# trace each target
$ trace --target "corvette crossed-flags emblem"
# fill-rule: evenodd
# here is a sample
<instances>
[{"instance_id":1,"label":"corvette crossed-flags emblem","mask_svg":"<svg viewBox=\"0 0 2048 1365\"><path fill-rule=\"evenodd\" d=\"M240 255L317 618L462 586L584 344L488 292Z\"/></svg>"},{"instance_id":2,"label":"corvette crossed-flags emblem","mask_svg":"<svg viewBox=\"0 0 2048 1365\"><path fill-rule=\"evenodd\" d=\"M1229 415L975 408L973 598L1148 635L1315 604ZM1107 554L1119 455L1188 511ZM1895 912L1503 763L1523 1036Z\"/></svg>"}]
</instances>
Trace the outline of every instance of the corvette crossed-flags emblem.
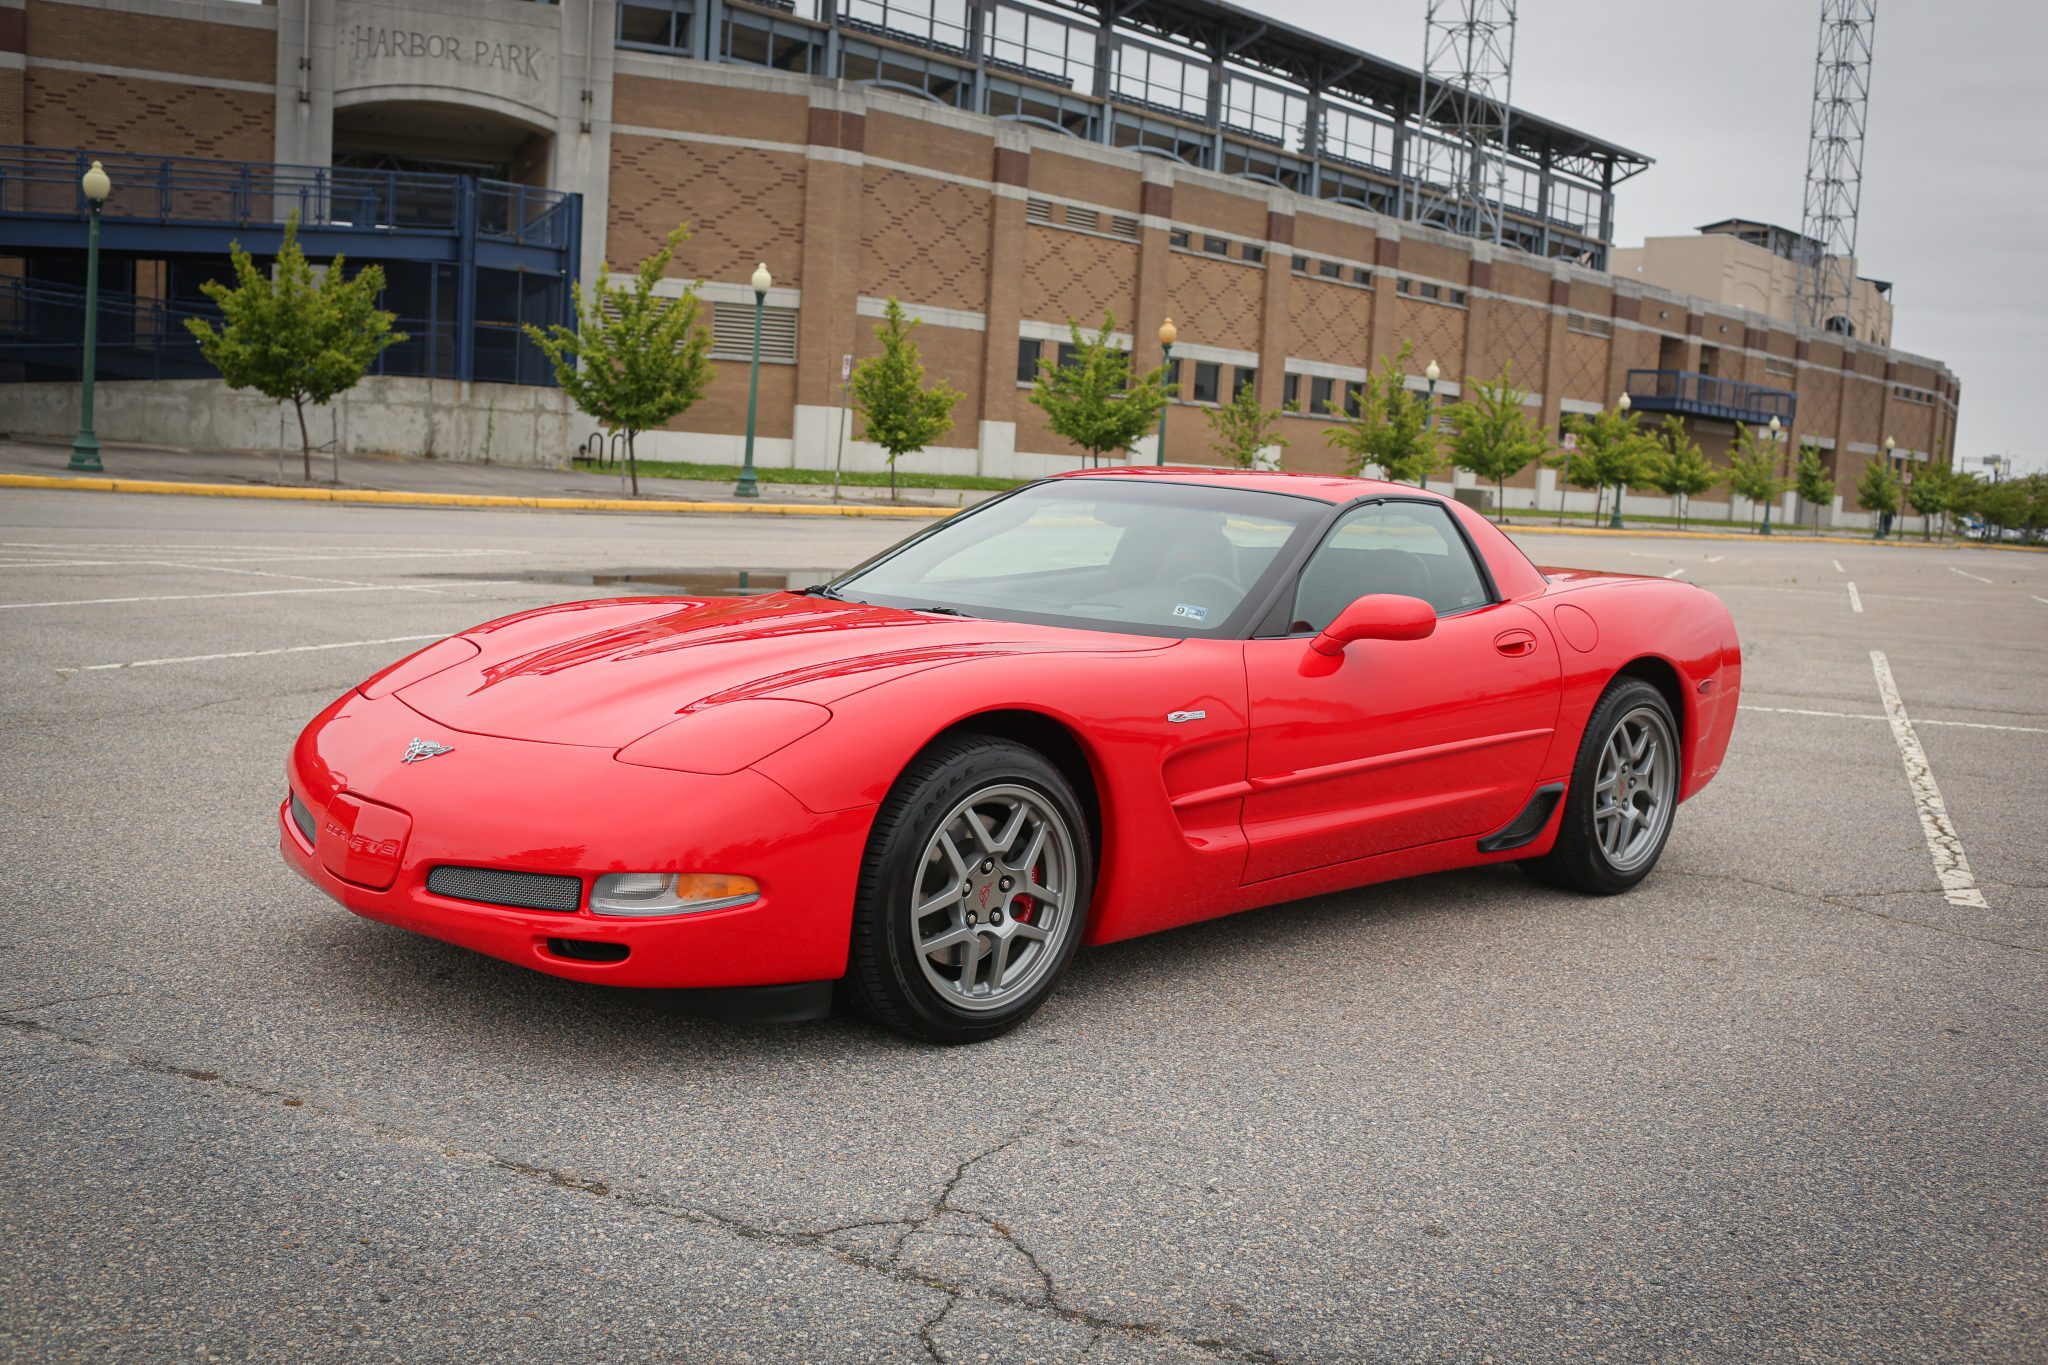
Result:
<instances>
[{"instance_id":1,"label":"corvette crossed-flags emblem","mask_svg":"<svg viewBox=\"0 0 2048 1365\"><path fill-rule=\"evenodd\" d=\"M405 765L432 758L453 751L451 747L413 737L401 761Z\"/></svg>"}]
</instances>

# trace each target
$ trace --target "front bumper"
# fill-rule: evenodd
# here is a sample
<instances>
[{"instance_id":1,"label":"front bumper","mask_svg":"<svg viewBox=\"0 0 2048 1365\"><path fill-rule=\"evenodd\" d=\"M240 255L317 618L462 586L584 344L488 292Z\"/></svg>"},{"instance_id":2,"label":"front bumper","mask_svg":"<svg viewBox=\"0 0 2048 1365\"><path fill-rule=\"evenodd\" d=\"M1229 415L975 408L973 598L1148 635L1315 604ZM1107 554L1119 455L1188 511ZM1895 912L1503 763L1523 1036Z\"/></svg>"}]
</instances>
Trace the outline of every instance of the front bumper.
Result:
<instances>
[{"instance_id":1,"label":"front bumper","mask_svg":"<svg viewBox=\"0 0 2048 1365\"><path fill-rule=\"evenodd\" d=\"M287 764L287 779L315 827L313 840L302 835L286 799L278 809L280 849L288 865L356 914L558 976L608 985L668 988L732 988L830 981L843 975L858 871L873 809L815 815L777 784L752 771L710 777L620 764L607 749L473 736L424 719L394 698L370 700L352 691L324 711L302 733ZM732 909L641 919L594 916L586 909L591 882L605 873L624 871L716 871L751 875L762 887L758 901ZM573 911L525 910L438 895L428 888L429 873L442 865L576 877L583 890ZM393 812L374 840L351 836L357 807ZM407 765L400 760L414 737L449 746L449 753ZM621 961L593 961L563 954L577 952L625 950Z\"/></svg>"}]
</instances>

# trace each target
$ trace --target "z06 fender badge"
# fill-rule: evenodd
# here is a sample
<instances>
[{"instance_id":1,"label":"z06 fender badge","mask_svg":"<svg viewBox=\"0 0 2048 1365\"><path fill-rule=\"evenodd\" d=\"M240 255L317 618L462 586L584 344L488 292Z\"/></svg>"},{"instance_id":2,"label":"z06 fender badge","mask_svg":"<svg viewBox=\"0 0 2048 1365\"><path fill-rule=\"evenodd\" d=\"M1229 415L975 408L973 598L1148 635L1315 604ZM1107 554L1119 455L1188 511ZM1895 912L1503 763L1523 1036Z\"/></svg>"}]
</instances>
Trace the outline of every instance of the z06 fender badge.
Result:
<instances>
[{"instance_id":1,"label":"z06 fender badge","mask_svg":"<svg viewBox=\"0 0 2048 1365\"><path fill-rule=\"evenodd\" d=\"M1205 710L1179 710L1168 713L1166 718L1171 723L1178 724L1207 718Z\"/></svg>"},{"instance_id":2,"label":"z06 fender badge","mask_svg":"<svg viewBox=\"0 0 2048 1365\"><path fill-rule=\"evenodd\" d=\"M452 746L445 746L429 741L413 738L408 746L400 762L407 764L423 761L452 751Z\"/></svg>"}]
</instances>

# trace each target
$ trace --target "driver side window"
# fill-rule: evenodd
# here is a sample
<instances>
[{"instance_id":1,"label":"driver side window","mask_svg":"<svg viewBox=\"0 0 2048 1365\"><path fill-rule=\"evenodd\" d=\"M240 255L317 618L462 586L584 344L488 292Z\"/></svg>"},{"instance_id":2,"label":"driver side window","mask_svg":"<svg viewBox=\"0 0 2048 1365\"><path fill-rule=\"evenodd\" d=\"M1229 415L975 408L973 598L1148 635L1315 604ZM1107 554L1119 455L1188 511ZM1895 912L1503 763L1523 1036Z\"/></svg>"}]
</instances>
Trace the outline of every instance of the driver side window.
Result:
<instances>
[{"instance_id":1,"label":"driver side window","mask_svg":"<svg viewBox=\"0 0 2048 1365\"><path fill-rule=\"evenodd\" d=\"M1422 598L1442 617L1483 605L1491 601L1485 580L1446 508L1436 503L1398 501L1365 505L1345 514L1301 572L1291 619L1291 633L1313 633L1324 629L1356 598L1370 594L1396 594Z\"/></svg>"}]
</instances>

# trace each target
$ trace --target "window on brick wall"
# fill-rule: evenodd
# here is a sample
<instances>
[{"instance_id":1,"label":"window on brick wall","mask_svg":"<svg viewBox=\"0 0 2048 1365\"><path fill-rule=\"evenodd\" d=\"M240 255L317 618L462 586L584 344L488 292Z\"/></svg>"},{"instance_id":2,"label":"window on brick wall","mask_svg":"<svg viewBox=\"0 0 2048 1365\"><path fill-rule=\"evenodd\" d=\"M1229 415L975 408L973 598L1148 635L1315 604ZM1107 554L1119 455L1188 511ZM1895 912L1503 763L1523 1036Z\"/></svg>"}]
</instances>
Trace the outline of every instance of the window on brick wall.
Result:
<instances>
[{"instance_id":1,"label":"window on brick wall","mask_svg":"<svg viewBox=\"0 0 2048 1365\"><path fill-rule=\"evenodd\" d=\"M632 0L617 7L616 46L690 55L695 7L694 0Z\"/></svg>"},{"instance_id":2,"label":"window on brick wall","mask_svg":"<svg viewBox=\"0 0 2048 1365\"><path fill-rule=\"evenodd\" d=\"M1263 262L1265 255L1265 249L1261 246L1247 243L1242 246L1241 257L1248 264L1259 264Z\"/></svg>"},{"instance_id":3,"label":"window on brick wall","mask_svg":"<svg viewBox=\"0 0 2048 1365\"><path fill-rule=\"evenodd\" d=\"M1257 371L1254 367L1238 366L1234 369L1231 393L1233 399L1247 388L1256 389Z\"/></svg>"},{"instance_id":4,"label":"window on brick wall","mask_svg":"<svg viewBox=\"0 0 2048 1365\"><path fill-rule=\"evenodd\" d=\"M1167 362L1165 382L1165 390L1169 398L1176 400L1180 398L1182 390L1182 360L1174 359Z\"/></svg>"},{"instance_id":5,"label":"window on brick wall","mask_svg":"<svg viewBox=\"0 0 2048 1365\"><path fill-rule=\"evenodd\" d=\"M1179 249L1189 249L1191 244L1191 233L1187 230L1175 229L1170 232L1170 246Z\"/></svg>"},{"instance_id":6,"label":"window on brick wall","mask_svg":"<svg viewBox=\"0 0 2048 1365\"><path fill-rule=\"evenodd\" d=\"M1018 346L1017 381L1024 384L1033 383L1037 379L1042 342L1035 338L1020 338Z\"/></svg>"},{"instance_id":7,"label":"window on brick wall","mask_svg":"<svg viewBox=\"0 0 2048 1365\"><path fill-rule=\"evenodd\" d=\"M1199 403L1215 403L1219 400L1221 367L1217 364L1208 362L1196 362L1194 369L1192 400Z\"/></svg>"},{"instance_id":8,"label":"window on brick wall","mask_svg":"<svg viewBox=\"0 0 2048 1365\"><path fill-rule=\"evenodd\" d=\"M1340 262L1326 260L1318 262L1318 273L1321 277L1329 279L1341 279L1343 268Z\"/></svg>"},{"instance_id":9,"label":"window on brick wall","mask_svg":"<svg viewBox=\"0 0 2048 1365\"><path fill-rule=\"evenodd\" d=\"M1311 378L1310 389L1309 410L1313 415L1322 416L1329 415L1335 392L1336 381L1327 377L1316 376Z\"/></svg>"},{"instance_id":10,"label":"window on brick wall","mask_svg":"<svg viewBox=\"0 0 2048 1365\"><path fill-rule=\"evenodd\" d=\"M1291 373L1283 374L1283 407L1294 408L1299 404L1300 382L1301 376Z\"/></svg>"},{"instance_id":11,"label":"window on brick wall","mask_svg":"<svg viewBox=\"0 0 2048 1365\"><path fill-rule=\"evenodd\" d=\"M1229 255L1229 243L1227 239L1212 235L1205 235L1202 242L1202 251L1207 254L1225 256Z\"/></svg>"}]
</instances>

